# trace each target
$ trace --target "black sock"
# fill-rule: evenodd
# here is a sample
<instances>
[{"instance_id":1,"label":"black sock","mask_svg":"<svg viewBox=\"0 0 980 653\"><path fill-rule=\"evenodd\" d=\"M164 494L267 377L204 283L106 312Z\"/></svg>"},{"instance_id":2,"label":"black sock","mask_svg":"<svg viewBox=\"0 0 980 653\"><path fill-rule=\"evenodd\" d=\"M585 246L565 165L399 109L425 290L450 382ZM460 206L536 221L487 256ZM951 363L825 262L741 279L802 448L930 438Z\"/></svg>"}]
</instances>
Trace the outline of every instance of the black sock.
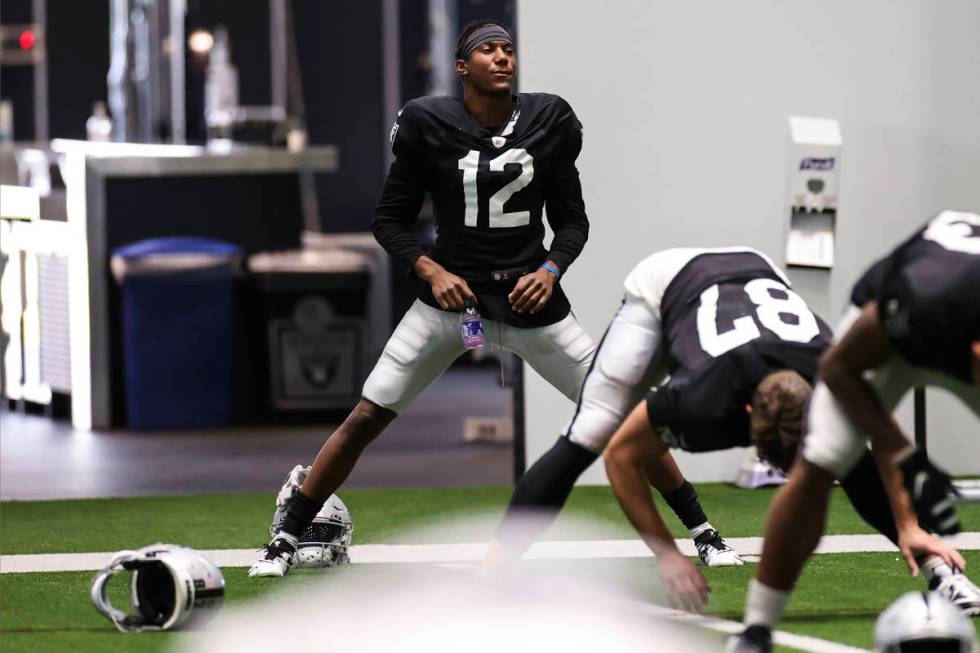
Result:
<instances>
[{"instance_id":1,"label":"black sock","mask_svg":"<svg viewBox=\"0 0 980 653\"><path fill-rule=\"evenodd\" d=\"M847 476L840 483L853 507L866 522L897 545L897 532L891 507L877 468L869 451L859 461Z\"/></svg>"},{"instance_id":2,"label":"black sock","mask_svg":"<svg viewBox=\"0 0 980 653\"><path fill-rule=\"evenodd\" d=\"M539 458L523 476L514 492L508 507L508 511L526 509L552 509L556 511L562 507L574 486L575 481L599 455L565 438L561 437L551 449Z\"/></svg>"},{"instance_id":3,"label":"black sock","mask_svg":"<svg viewBox=\"0 0 980 653\"><path fill-rule=\"evenodd\" d=\"M497 531L496 538L505 546L521 551L546 529L565 503L579 476L598 458L598 454L570 441L562 436L552 448L539 458L523 476L513 494L502 522ZM530 524L524 518L531 515L538 517Z\"/></svg>"},{"instance_id":4,"label":"black sock","mask_svg":"<svg viewBox=\"0 0 980 653\"><path fill-rule=\"evenodd\" d=\"M297 488L289 501L280 531L285 532L299 538L310 525L313 519L323 506L324 502L308 498Z\"/></svg>"},{"instance_id":5,"label":"black sock","mask_svg":"<svg viewBox=\"0 0 980 653\"><path fill-rule=\"evenodd\" d=\"M701 525L708 521L700 503L694 486L689 481L685 481L678 489L668 494L664 494L663 497L669 506L689 530Z\"/></svg>"}]
</instances>

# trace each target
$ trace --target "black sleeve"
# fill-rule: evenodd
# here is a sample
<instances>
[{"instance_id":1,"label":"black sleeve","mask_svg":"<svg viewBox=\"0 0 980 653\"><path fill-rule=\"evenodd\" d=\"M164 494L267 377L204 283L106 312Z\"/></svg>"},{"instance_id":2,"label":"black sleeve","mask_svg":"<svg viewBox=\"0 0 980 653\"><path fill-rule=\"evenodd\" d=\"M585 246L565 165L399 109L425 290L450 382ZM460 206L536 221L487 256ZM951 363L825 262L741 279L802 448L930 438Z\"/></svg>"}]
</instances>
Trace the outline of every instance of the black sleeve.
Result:
<instances>
[{"instance_id":1,"label":"black sleeve","mask_svg":"<svg viewBox=\"0 0 980 653\"><path fill-rule=\"evenodd\" d=\"M375 238L389 254L410 267L425 253L413 235L411 228L417 219L426 193L426 179L421 141L409 104L399 114L391 134L391 145L395 158L389 170L381 197L376 208L372 228Z\"/></svg>"},{"instance_id":2,"label":"black sleeve","mask_svg":"<svg viewBox=\"0 0 980 653\"><path fill-rule=\"evenodd\" d=\"M545 197L547 218L554 234L548 257L555 262L564 274L572 263L580 254L588 238L589 228L578 171L575 164L582 147L582 126L569 106L568 114L563 120L559 128L563 130L563 136L560 154L555 165L546 179Z\"/></svg>"},{"instance_id":3,"label":"black sleeve","mask_svg":"<svg viewBox=\"0 0 980 653\"><path fill-rule=\"evenodd\" d=\"M655 429L662 427L669 427L671 423L675 423L678 405L676 384L669 381L662 385L653 387L648 391L646 398L648 418Z\"/></svg>"},{"instance_id":4,"label":"black sleeve","mask_svg":"<svg viewBox=\"0 0 980 653\"><path fill-rule=\"evenodd\" d=\"M878 261L865 272L855 285L852 291L851 298L851 303L855 306L862 308L870 301L877 300L883 284L891 266L891 259L887 257Z\"/></svg>"},{"instance_id":5,"label":"black sleeve","mask_svg":"<svg viewBox=\"0 0 980 653\"><path fill-rule=\"evenodd\" d=\"M936 344L955 340L957 324L950 314L955 315L936 293L918 292L906 270L901 270L883 283L879 299L879 319L883 330L896 350L907 360L916 366L935 366L942 358L942 348ZM964 354L963 363L968 358Z\"/></svg>"},{"instance_id":6,"label":"black sleeve","mask_svg":"<svg viewBox=\"0 0 980 653\"><path fill-rule=\"evenodd\" d=\"M724 357L713 364L705 365L694 374L677 373L666 383L651 390L646 397L647 413L651 424L669 446L693 452L713 451L748 445L748 417L743 404L736 395L738 383L731 366Z\"/></svg>"}]
</instances>

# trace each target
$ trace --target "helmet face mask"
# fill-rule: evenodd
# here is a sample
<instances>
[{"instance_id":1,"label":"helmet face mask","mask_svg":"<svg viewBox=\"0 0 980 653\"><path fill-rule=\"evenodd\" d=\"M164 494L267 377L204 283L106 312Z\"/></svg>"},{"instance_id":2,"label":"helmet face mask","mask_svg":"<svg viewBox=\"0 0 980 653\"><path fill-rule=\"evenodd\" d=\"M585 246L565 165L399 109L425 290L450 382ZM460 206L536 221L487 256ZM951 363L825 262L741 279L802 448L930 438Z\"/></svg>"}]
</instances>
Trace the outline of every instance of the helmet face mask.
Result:
<instances>
[{"instance_id":1,"label":"helmet face mask","mask_svg":"<svg viewBox=\"0 0 980 653\"><path fill-rule=\"evenodd\" d=\"M352 539L353 527L346 509L337 496L332 496L321 511L299 539L295 564L296 568L316 568L340 566L349 563L349 547ZM330 515L323 515L328 511ZM337 509L342 506L342 511Z\"/></svg>"},{"instance_id":2,"label":"helmet face mask","mask_svg":"<svg viewBox=\"0 0 980 653\"><path fill-rule=\"evenodd\" d=\"M957 607L936 592L909 592L890 605L878 618L875 628L875 650L881 653L972 653L975 634L973 624Z\"/></svg>"},{"instance_id":3,"label":"helmet face mask","mask_svg":"<svg viewBox=\"0 0 980 653\"><path fill-rule=\"evenodd\" d=\"M92 581L90 596L94 607L122 631L169 630L200 625L215 613L223 601L225 582L220 569L198 552L188 548L167 544L156 544L134 551L119 551L108 565ZM108 599L108 584L112 577L124 571L131 573L130 590L131 612L125 612L113 606Z\"/></svg>"}]
</instances>

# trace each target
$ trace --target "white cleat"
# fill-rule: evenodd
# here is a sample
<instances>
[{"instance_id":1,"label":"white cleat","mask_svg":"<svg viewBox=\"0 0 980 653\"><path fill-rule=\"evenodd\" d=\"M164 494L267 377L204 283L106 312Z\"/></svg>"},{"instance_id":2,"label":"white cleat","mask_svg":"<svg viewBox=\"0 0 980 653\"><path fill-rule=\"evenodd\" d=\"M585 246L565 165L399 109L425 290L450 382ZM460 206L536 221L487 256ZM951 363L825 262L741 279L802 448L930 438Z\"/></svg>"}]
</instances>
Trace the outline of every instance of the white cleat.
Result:
<instances>
[{"instance_id":1,"label":"white cleat","mask_svg":"<svg viewBox=\"0 0 980 653\"><path fill-rule=\"evenodd\" d=\"M970 616L980 616L980 589L964 574L957 570L941 578L934 578L930 588L952 602L966 614Z\"/></svg>"},{"instance_id":2,"label":"white cleat","mask_svg":"<svg viewBox=\"0 0 980 653\"><path fill-rule=\"evenodd\" d=\"M296 547L286 538L278 536L262 548L264 552L261 558L252 565L248 572L248 577L281 577L287 573L296 555Z\"/></svg>"},{"instance_id":3,"label":"white cleat","mask_svg":"<svg viewBox=\"0 0 980 653\"><path fill-rule=\"evenodd\" d=\"M712 528L701 533L694 539L699 558L706 567L742 566L744 562L740 556L730 547L726 544L718 532Z\"/></svg>"}]
</instances>

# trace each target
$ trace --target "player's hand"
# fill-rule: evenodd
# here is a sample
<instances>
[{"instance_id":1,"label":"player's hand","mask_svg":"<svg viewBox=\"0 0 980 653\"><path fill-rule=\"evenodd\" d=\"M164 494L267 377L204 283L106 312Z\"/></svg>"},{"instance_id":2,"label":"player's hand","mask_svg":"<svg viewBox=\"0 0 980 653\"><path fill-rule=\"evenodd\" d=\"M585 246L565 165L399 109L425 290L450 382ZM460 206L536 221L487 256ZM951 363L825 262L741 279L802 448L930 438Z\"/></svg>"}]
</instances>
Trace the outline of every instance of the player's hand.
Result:
<instances>
[{"instance_id":1,"label":"player's hand","mask_svg":"<svg viewBox=\"0 0 980 653\"><path fill-rule=\"evenodd\" d=\"M960 532L961 526L955 511L954 499L959 495L950 476L931 462L923 451L916 447L899 453L896 461L903 474L903 485L909 493L913 508L922 527L928 531L944 535L951 535Z\"/></svg>"},{"instance_id":2,"label":"player's hand","mask_svg":"<svg viewBox=\"0 0 980 653\"><path fill-rule=\"evenodd\" d=\"M557 278L553 273L545 269L539 269L521 277L517 282L514 288L508 296L513 311L520 314L527 313L534 314L544 307L552 295Z\"/></svg>"},{"instance_id":3,"label":"player's hand","mask_svg":"<svg viewBox=\"0 0 980 653\"><path fill-rule=\"evenodd\" d=\"M693 563L679 551L669 553L662 553L657 556L658 572L668 600L673 607L697 613L701 613L708 602L710 587L701 573Z\"/></svg>"},{"instance_id":4,"label":"player's hand","mask_svg":"<svg viewBox=\"0 0 980 653\"><path fill-rule=\"evenodd\" d=\"M441 308L445 310L462 310L467 300L475 307L477 300L466 281L448 271L427 255L422 255L413 263L413 270L418 276L430 284L434 298Z\"/></svg>"},{"instance_id":5,"label":"player's hand","mask_svg":"<svg viewBox=\"0 0 980 653\"><path fill-rule=\"evenodd\" d=\"M947 565L956 567L960 569L965 569L967 563L959 552L936 537L926 532L922 528L913 525L899 532L898 541L899 547L913 577L917 576L919 571L917 560L933 555L941 557Z\"/></svg>"},{"instance_id":6,"label":"player's hand","mask_svg":"<svg viewBox=\"0 0 980 653\"><path fill-rule=\"evenodd\" d=\"M477 299L465 280L452 273L443 269L431 275L427 280L430 284L435 301L445 310L453 310L460 311L464 309L467 301L474 307L477 303Z\"/></svg>"}]
</instances>

